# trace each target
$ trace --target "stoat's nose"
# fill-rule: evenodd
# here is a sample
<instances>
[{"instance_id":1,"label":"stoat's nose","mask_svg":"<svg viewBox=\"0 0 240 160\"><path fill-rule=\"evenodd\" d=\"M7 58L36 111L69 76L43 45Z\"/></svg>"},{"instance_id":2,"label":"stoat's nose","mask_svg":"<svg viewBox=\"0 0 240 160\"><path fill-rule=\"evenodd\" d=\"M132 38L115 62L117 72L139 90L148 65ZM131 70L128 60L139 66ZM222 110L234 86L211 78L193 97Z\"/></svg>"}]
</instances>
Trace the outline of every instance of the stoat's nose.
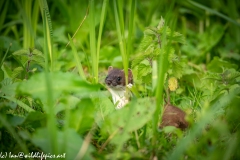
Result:
<instances>
[{"instance_id":1,"label":"stoat's nose","mask_svg":"<svg viewBox=\"0 0 240 160\"><path fill-rule=\"evenodd\" d=\"M111 85L111 81L109 81L108 80L107 85Z\"/></svg>"},{"instance_id":2,"label":"stoat's nose","mask_svg":"<svg viewBox=\"0 0 240 160\"><path fill-rule=\"evenodd\" d=\"M111 85L112 81L111 83L111 80L105 79L105 82L108 86Z\"/></svg>"}]
</instances>

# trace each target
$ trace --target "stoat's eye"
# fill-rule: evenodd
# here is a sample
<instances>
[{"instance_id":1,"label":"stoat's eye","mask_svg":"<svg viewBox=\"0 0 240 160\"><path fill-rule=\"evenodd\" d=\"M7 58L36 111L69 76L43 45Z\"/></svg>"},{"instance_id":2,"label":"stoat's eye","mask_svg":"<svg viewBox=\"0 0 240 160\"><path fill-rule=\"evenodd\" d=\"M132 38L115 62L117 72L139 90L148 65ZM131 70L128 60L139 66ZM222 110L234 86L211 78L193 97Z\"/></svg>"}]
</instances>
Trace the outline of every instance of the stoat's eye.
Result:
<instances>
[{"instance_id":1,"label":"stoat's eye","mask_svg":"<svg viewBox=\"0 0 240 160\"><path fill-rule=\"evenodd\" d=\"M117 81L120 82L121 78L122 77L117 77Z\"/></svg>"}]
</instances>

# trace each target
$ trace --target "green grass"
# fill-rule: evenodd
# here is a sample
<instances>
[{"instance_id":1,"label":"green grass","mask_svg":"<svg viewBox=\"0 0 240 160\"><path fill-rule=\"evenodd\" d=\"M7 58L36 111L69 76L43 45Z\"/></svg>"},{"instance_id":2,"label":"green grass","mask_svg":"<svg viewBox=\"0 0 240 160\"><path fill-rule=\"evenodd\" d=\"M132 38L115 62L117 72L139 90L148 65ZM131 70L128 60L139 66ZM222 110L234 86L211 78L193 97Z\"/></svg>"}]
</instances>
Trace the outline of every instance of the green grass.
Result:
<instances>
[{"instance_id":1,"label":"green grass","mask_svg":"<svg viewBox=\"0 0 240 160\"><path fill-rule=\"evenodd\" d=\"M48 108L49 112L47 116L47 126L51 142L50 148L51 153L56 154L58 154L59 147L57 143L58 133L57 133L55 117L54 116L54 110L53 91L52 85L54 81L50 78L49 71L53 71L53 65L54 61L53 57L52 40L52 30L51 19L49 13L47 2L46 0L39 0L40 7L42 15L43 26L44 38L44 44L43 48L44 48L43 52L45 56L45 77L46 89L45 93L47 96L47 100L46 107ZM48 60L50 57L50 65L48 64Z\"/></svg>"},{"instance_id":2,"label":"green grass","mask_svg":"<svg viewBox=\"0 0 240 160\"><path fill-rule=\"evenodd\" d=\"M0 2L1 9L0 28L1 75L0 92L0 151L16 154L20 152L28 153L33 152L41 152L55 154L66 154L65 159L157 159L221 159L239 159L240 135L239 129L240 81L239 63L240 57L239 51L240 45L239 35L240 31L239 14L238 10L240 3L236 0L230 2L218 1L210 2L205 0L200 2L190 1L166 1L157 2L129 0L119 1L115 0L65 1L53 1L39 0L37 1L14 1L10 4L7 0ZM109 66L122 68L126 73L131 69L134 76L133 96L130 103L121 110L115 110L110 95L107 90L104 81ZM185 132L170 126L159 130L164 102L167 97L165 91L168 87L170 78L176 78L178 83L177 89L169 92L171 104L177 106L186 112L190 126Z\"/></svg>"},{"instance_id":3,"label":"green grass","mask_svg":"<svg viewBox=\"0 0 240 160\"><path fill-rule=\"evenodd\" d=\"M81 77L81 78L86 79L82 66L81 62L78 56L77 51L70 36L71 35L68 35L70 44L74 55L74 59L75 59L78 70L78 72Z\"/></svg>"}]
</instances>

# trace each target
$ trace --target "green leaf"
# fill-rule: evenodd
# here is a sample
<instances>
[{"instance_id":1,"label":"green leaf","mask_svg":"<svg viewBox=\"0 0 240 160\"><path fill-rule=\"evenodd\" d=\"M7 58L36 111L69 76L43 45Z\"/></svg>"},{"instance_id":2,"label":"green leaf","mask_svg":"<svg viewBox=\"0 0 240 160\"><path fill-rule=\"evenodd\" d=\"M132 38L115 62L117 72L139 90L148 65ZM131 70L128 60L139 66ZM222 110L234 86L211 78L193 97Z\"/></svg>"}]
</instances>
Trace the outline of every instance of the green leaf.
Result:
<instances>
[{"instance_id":1,"label":"green leaf","mask_svg":"<svg viewBox=\"0 0 240 160\"><path fill-rule=\"evenodd\" d=\"M169 56L170 62L170 69L168 71L169 74L179 79L180 78L182 77L184 71L185 65L186 67L186 62L182 59L176 55L174 54L170 54L170 58Z\"/></svg>"},{"instance_id":2,"label":"green leaf","mask_svg":"<svg viewBox=\"0 0 240 160\"><path fill-rule=\"evenodd\" d=\"M77 95L73 95L65 94L64 95L63 94L59 100L58 99L58 104L56 106L55 112L56 114L66 109L66 106L69 106L70 110L71 109L77 108L76 107L80 100L81 99L75 96Z\"/></svg>"},{"instance_id":3,"label":"green leaf","mask_svg":"<svg viewBox=\"0 0 240 160\"><path fill-rule=\"evenodd\" d=\"M177 32L174 32L172 36L171 34L169 37L169 40L173 42L177 42L180 43L185 44L185 37L181 34Z\"/></svg>"},{"instance_id":4,"label":"green leaf","mask_svg":"<svg viewBox=\"0 0 240 160\"><path fill-rule=\"evenodd\" d=\"M45 114L41 112L36 111L34 112L29 112L27 115L23 124L27 126L30 126L34 128L38 128L46 125L47 114Z\"/></svg>"},{"instance_id":5,"label":"green leaf","mask_svg":"<svg viewBox=\"0 0 240 160\"><path fill-rule=\"evenodd\" d=\"M10 66L6 65L8 64L3 63L2 69L4 73L4 77L5 75L4 79L5 79L9 78L10 80L12 73L12 68L11 70Z\"/></svg>"},{"instance_id":6,"label":"green leaf","mask_svg":"<svg viewBox=\"0 0 240 160\"><path fill-rule=\"evenodd\" d=\"M83 145L83 139L72 129L68 129L65 133L61 131L58 131L57 134L58 135L57 142L59 149L60 150L65 147L66 150L62 152L59 152L59 154L65 154L65 159L68 160L72 160L76 158L78 153ZM46 136L46 135L50 135L49 131L45 128L41 128L35 131L31 139L32 143L39 147L46 153L52 153L51 150L50 136ZM94 149L93 146L90 145L87 149L85 154L83 155L83 159L93 159L91 155L91 153Z\"/></svg>"},{"instance_id":7,"label":"green leaf","mask_svg":"<svg viewBox=\"0 0 240 160\"><path fill-rule=\"evenodd\" d=\"M81 98L86 97L94 96L94 94L96 95L100 87L99 85L94 85L90 84L82 79L78 76L72 73L55 72L53 73L49 73L49 78L53 80L52 87L53 98L55 102L59 97L60 97L62 93L77 93ZM46 85L44 79L44 73L40 73L32 76L29 80L21 82L19 85L17 90L19 94L26 94L41 100L43 104L46 104L47 100L46 90L47 91ZM48 112L48 107L44 109Z\"/></svg>"},{"instance_id":8,"label":"green leaf","mask_svg":"<svg viewBox=\"0 0 240 160\"><path fill-rule=\"evenodd\" d=\"M140 54L133 59L132 63L132 67L134 67L140 64L141 63L146 63L146 61L154 61L152 60L156 59L157 55L159 55L160 51L159 47L158 49L154 44L152 44L148 46L145 51L140 52Z\"/></svg>"},{"instance_id":9,"label":"green leaf","mask_svg":"<svg viewBox=\"0 0 240 160\"><path fill-rule=\"evenodd\" d=\"M116 144L120 141L126 141L129 137L129 133L138 129L139 129L144 126L147 122L151 120L155 110L155 107L153 99L147 98L141 98L143 99L139 99L131 101L128 105L121 109L120 110L116 110L107 116L106 115L105 121L102 128L101 129L102 133L106 134L106 131L110 134L116 133L115 137L113 138L112 143Z\"/></svg>"},{"instance_id":10,"label":"green leaf","mask_svg":"<svg viewBox=\"0 0 240 160\"><path fill-rule=\"evenodd\" d=\"M14 68L14 69L12 73L11 78L13 79L17 78L17 76L21 74L24 70L22 67L18 67Z\"/></svg>"},{"instance_id":11,"label":"green leaf","mask_svg":"<svg viewBox=\"0 0 240 160\"><path fill-rule=\"evenodd\" d=\"M17 126L23 123L25 119L26 118L14 115L7 114L7 118L6 118L10 125L11 124L13 126Z\"/></svg>"},{"instance_id":12,"label":"green leaf","mask_svg":"<svg viewBox=\"0 0 240 160\"><path fill-rule=\"evenodd\" d=\"M37 64L41 66L44 67L45 63L45 59L41 51L40 51L36 49L32 50L32 51L29 49L21 49L13 53L14 58L25 68L28 63L32 64L34 64L32 63Z\"/></svg>"},{"instance_id":13,"label":"green leaf","mask_svg":"<svg viewBox=\"0 0 240 160\"><path fill-rule=\"evenodd\" d=\"M144 33L145 34L139 46L139 51L145 51L150 45L151 47L151 45L153 41L153 40L152 36L146 35L147 34L146 31L147 33L147 29Z\"/></svg>"},{"instance_id":14,"label":"green leaf","mask_svg":"<svg viewBox=\"0 0 240 160\"><path fill-rule=\"evenodd\" d=\"M141 52L139 55L135 56L133 60L132 61L132 68L136 67L138 65L145 59L146 59L146 57L144 53L145 52Z\"/></svg>"},{"instance_id":15,"label":"green leaf","mask_svg":"<svg viewBox=\"0 0 240 160\"><path fill-rule=\"evenodd\" d=\"M200 56L199 53L200 52L198 48L197 48L195 44L191 44L193 43L191 42L188 40L187 39L185 46L184 44L181 48L184 53L192 57Z\"/></svg>"},{"instance_id":16,"label":"green leaf","mask_svg":"<svg viewBox=\"0 0 240 160\"><path fill-rule=\"evenodd\" d=\"M39 65L43 67L46 67L44 66L45 64L45 60L44 56L42 52L36 49L35 48L32 52L33 55L32 55L30 59L31 61L32 63L32 61Z\"/></svg>"},{"instance_id":17,"label":"green leaf","mask_svg":"<svg viewBox=\"0 0 240 160\"><path fill-rule=\"evenodd\" d=\"M12 83L12 79L8 78L4 79L1 83L1 85L0 96L4 96L5 94L5 96L14 97L15 95L15 91L17 87L18 83Z\"/></svg>"},{"instance_id":18,"label":"green leaf","mask_svg":"<svg viewBox=\"0 0 240 160\"><path fill-rule=\"evenodd\" d=\"M95 102L96 103L95 105L97 106L97 110L95 118L95 121L100 128L103 124L106 116L113 112L115 109L114 105L111 100L107 97L102 97L101 99Z\"/></svg>"},{"instance_id":19,"label":"green leaf","mask_svg":"<svg viewBox=\"0 0 240 160\"><path fill-rule=\"evenodd\" d=\"M8 96L0 96L1 97L9 100L14 102L18 104L18 106L22 107L24 109L29 112L32 112L36 110L34 110L30 107L21 101L16 99L17 98L15 98Z\"/></svg>"},{"instance_id":20,"label":"green leaf","mask_svg":"<svg viewBox=\"0 0 240 160\"><path fill-rule=\"evenodd\" d=\"M226 70L224 69L222 73L218 73L208 72L207 76L204 78L207 79L212 80L217 82L217 84L220 84L215 86L219 88L222 90L227 89L228 91L229 85L231 85L238 84L239 82L240 72L238 72L234 69L230 68L232 69L226 69ZM211 83L213 83L212 81Z\"/></svg>"},{"instance_id":21,"label":"green leaf","mask_svg":"<svg viewBox=\"0 0 240 160\"><path fill-rule=\"evenodd\" d=\"M142 76L146 76L150 74L151 74L152 70L150 65L148 63L148 65L141 63L138 65L138 75L139 77L137 78L141 79Z\"/></svg>"},{"instance_id":22,"label":"green leaf","mask_svg":"<svg viewBox=\"0 0 240 160\"><path fill-rule=\"evenodd\" d=\"M224 69L230 69L232 68L237 69L238 67L236 64L228 62L228 61L223 60L218 57L214 57L214 58L207 66L207 68L209 71L221 73L223 70Z\"/></svg>"},{"instance_id":23,"label":"green leaf","mask_svg":"<svg viewBox=\"0 0 240 160\"><path fill-rule=\"evenodd\" d=\"M74 128L79 133L83 133L91 129L94 123L95 113L95 107L91 99L85 98L86 99L81 99L81 101L77 104L77 108L71 111L70 123L70 127Z\"/></svg>"},{"instance_id":24,"label":"green leaf","mask_svg":"<svg viewBox=\"0 0 240 160\"><path fill-rule=\"evenodd\" d=\"M199 43L198 48L202 50L203 50L204 53L208 52L210 50L220 41L224 34L225 30L226 27L221 26L223 25L217 24L215 25L214 25L208 28L206 32L205 32L201 35L200 36L201 43Z\"/></svg>"},{"instance_id":25,"label":"green leaf","mask_svg":"<svg viewBox=\"0 0 240 160\"><path fill-rule=\"evenodd\" d=\"M16 51L13 53L12 54L15 59L23 66L25 66L25 65L27 62L28 61L29 49L21 49L17 51Z\"/></svg>"}]
</instances>

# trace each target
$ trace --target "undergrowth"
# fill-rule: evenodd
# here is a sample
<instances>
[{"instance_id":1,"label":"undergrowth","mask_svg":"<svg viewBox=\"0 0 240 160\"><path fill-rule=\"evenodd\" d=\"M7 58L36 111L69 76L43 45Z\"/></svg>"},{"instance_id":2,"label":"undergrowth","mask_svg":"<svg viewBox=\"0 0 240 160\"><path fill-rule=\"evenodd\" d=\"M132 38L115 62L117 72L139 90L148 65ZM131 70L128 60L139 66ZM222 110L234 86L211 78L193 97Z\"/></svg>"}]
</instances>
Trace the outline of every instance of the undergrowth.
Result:
<instances>
[{"instance_id":1,"label":"undergrowth","mask_svg":"<svg viewBox=\"0 0 240 160\"><path fill-rule=\"evenodd\" d=\"M239 64L240 32L239 13L240 3L236 0L226 2L222 1L211 2L207 1L198 2L194 1L138 1L134 0L126 1L109 0L97 1L92 0L86 1L49 1L43 0L31 1L0 1L0 58L0 152L0 158L11 158L9 154L16 155L22 151L28 159L41 158L30 153L43 153L47 155L53 155L59 159L179 159L239 159L240 137L239 127L240 123L239 113L240 99L240 79ZM130 67L134 75L133 96L130 102L122 110L115 110L111 98L104 83L108 66L123 68L126 73ZM184 110L187 115L186 119L190 125L185 131L170 126L159 129L164 102L167 96L164 90L170 90L170 103Z\"/></svg>"}]
</instances>

